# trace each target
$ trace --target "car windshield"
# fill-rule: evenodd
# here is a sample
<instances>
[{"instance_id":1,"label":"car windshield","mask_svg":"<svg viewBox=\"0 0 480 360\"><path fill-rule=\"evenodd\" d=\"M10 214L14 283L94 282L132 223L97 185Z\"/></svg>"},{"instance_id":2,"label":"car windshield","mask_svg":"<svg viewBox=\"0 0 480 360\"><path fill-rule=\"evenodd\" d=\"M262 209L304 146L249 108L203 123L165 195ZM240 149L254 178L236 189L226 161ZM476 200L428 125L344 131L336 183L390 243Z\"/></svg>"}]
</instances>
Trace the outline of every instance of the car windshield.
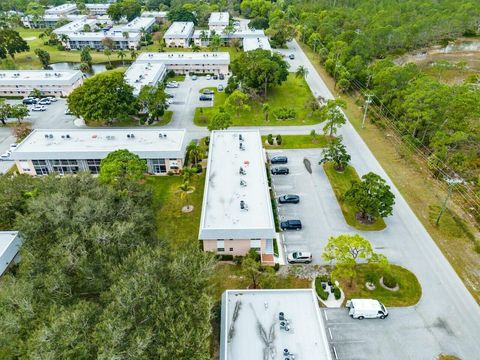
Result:
<instances>
[{"instance_id":1,"label":"car windshield","mask_svg":"<svg viewBox=\"0 0 480 360\"><path fill-rule=\"evenodd\" d=\"M293 258L296 259L300 256L298 255L302 255L299 253L295 253L297 252L293 253Z\"/></svg>"},{"instance_id":2,"label":"car windshield","mask_svg":"<svg viewBox=\"0 0 480 360\"><path fill-rule=\"evenodd\" d=\"M381 308L384 314L386 313L386 309L383 304L381 304Z\"/></svg>"}]
</instances>

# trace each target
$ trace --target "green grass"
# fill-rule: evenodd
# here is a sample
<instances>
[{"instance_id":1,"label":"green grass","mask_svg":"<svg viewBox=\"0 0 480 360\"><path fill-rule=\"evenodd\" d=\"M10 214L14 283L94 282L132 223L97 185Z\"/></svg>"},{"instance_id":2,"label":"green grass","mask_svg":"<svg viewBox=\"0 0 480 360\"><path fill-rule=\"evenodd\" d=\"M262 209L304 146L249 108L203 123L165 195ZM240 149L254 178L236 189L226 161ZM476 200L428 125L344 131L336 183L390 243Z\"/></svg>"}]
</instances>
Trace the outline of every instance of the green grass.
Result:
<instances>
[{"instance_id":1,"label":"green grass","mask_svg":"<svg viewBox=\"0 0 480 360\"><path fill-rule=\"evenodd\" d=\"M145 127L158 127L163 126L167 124L171 121L173 115L173 111L165 111L165 112L161 119L157 122L151 125L140 124L137 119L131 118L123 120L119 120L115 122L110 125L112 127L140 127L138 126ZM108 126L103 122L89 122L88 125L90 127L103 127Z\"/></svg>"},{"instance_id":2,"label":"green grass","mask_svg":"<svg viewBox=\"0 0 480 360\"><path fill-rule=\"evenodd\" d=\"M347 166L344 172L342 173L335 171L331 163L324 164L324 169L326 173L341 209L347 224L359 230L374 231L385 229L386 225L382 218L378 219L372 224L361 224L356 218L356 210L351 205L346 203L343 198L346 191L350 189L352 181L360 181L358 174L352 166Z\"/></svg>"},{"instance_id":3,"label":"green grass","mask_svg":"<svg viewBox=\"0 0 480 360\"><path fill-rule=\"evenodd\" d=\"M171 81L182 82L184 81L186 76L184 75L174 75L173 77L169 77L167 80L167 81Z\"/></svg>"},{"instance_id":4,"label":"green grass","mask_svg":"<svg viewBox=\"0 0 480 360\"><path fill-rule=\"evenodd\" d=\"M262 140L264 148L269 149L294 149L317 148L321 148L326 147L328 141L326 136L317 134L315 138L312 138L311 135L282 135L282 145L271 145L267 143L267 136L262 136Z\"/></svg>"},{"instance_id":5,"label":"green grass","mask_svg":"<svg viewBox=\"0 0 480 360\"><path fill-rule=\"evenodd\" d=\"M416 304L420 300L422 292L421 286L414 274L408 270L400 266L394 265L390 265L391 274L395 277L399 286L399 291L391 291L382 287L379 283L382 273L375 264L364 264L358 265L357 272L351 288L349 285L350 279L340 279L340 288L344 291L346 299L359 298L371 298L379 300L386 306L411 306ZM370 282L372 279L376 288L371 291L367 289L365 285L367 278Z\"/></svg>"},{"instance_id":6,"label":"green grass","mask_svg":"<svg viewBox=\"0 0 480 360\"><path fill-rule=\"evenodd\" d=\"M280 86L275 87L269 90L268 97L265 101L249 101L250 110L240 112L239 116L232 114L232 126L277 126L300 125L311 125L321 122L317 115L312 115L310 110L305 107L306 102L313 98L311 91L303 78L298 78L294 74L290 74L287 80ZM224 105L227 95L223 92L217 92L215 95L214 106L210 108L197 108L195 112L194 123L199 126L206 126L211 116L217 112L219 107ZM291 120L277 120L274 115L274 111L281 107L287 107L295 109L297 115L295 119ZM269 121L265 121L265 117L262 111L262 107L263 103L268 103L270 107Z\"/></svg>"},{"instance_id":7,"label":"green grass","mask_svg":"<svg viewBox=\"0 0 480 360\"><path fill-rule=\"evenodd\" d=\"M153 191L152 198L153 206L157 223L157 234L159 238L167 241L174 249L188 242L194 242L199 244L198 236L203 194L205 178L203 173L192 178L190 184L195 187L195 191L188 197L188 203L194 206L194 210L189 213L183 213L181 210L185 203L181 200L178 192L178 188L183 182L182 176L151 176L146 178L146 184Z\"/></svg>"}]
</instances>

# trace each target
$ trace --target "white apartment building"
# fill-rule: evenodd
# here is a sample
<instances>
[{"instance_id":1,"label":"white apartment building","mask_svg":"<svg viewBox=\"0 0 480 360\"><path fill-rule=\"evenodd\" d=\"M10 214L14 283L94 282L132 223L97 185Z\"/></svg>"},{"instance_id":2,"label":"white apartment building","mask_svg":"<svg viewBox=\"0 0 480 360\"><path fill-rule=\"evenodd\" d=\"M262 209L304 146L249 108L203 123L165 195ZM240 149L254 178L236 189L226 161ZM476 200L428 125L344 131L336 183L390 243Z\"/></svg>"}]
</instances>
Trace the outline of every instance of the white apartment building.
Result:
<instances>
[{"instance_id":1,"label":"white apartment building","mask_svg":"<svg viewBox=\"0 0 480 360\"><path fill-rule=\"evenodd\" d=\"M35 89L41 90L42 94L59 97L62 96L67 96L76 88L82 84L83 80L83 74L77 70L66 70L62 71L46 70L0 70L0 96L27 96Z\"/></svg>"},{"instance_id":2,"label":"white apartment building","mask_svg":"<svg viewBox=\"0 0 480 360\"><path fill-rule=\"evenodd\" d=\"M167 47L182 47L186 48L189 47L191 38L192 38L194 31L194 22L173 22L164 35L164 39Z\"/></svg>"},{"instance_id":3,"label":"white apartment building","mask_svg":"<svg viewBox=\"0 0 480 360\"><path fill-rule=\"evenodd\" d=\"M326 332L326 325L324 321L313 289L276 289L274 290L228 290L222 294L220 337L220 360L268 359L295 360L332 360L332 355ZM263 332L268 339L261 337ZM259 331L260 327L263 331Z\"/></svg>"},{"instance_id":4,"label":"white apartment building","mask_svg":"<svg viewBox=\"0 0 480 360\"><path fill-rule=\"evenodd\" d=\"M132 33L137 32L139 33L143 31L147 32L151 32L153 26L156 22L156 19L153 17L138 17L125 25L115 27L115 31L119 31Z\"/></svg>"},{"instance_id":5,"label":"white apartment building","mask_svg":"<svg viewBox=\"0 0 480 360\"><path fill-rule=\"evenodd\" d=\"M271 51L272 49L269 41L267 37L265 36L261 36L263 37L252 37L244 38L243 41L243 49L245 52L254 50L259 49L261 49Z\"/></svg>"},{"instance_id":6,"label":"white apartment building","mask_svg":"<svg viewBox=\"0 0 480 360\"><path fill-rule=\"evenodd\" d=\"M196 46L204 47L209 45L211 37L215 34L220 35L223 44L228 45L228 42L232 39L240 39L243 45L244 51L248 51L253 50L257 48L261 48L267 50L271 50L270 43L263 30L253 30L249 29L245 30L240 30L238 29L233 32L226 33L222 31L199 30L195 30L192 36L193 42Z\"/></svg>"},{"instance_id":7,"label":"white apartment building","mask_svg":"<svg viewBox=\"0 0 480 360\"><path fill-rule=\"evenodd\" d=\"M125 34L124 32L111 30L104 32L76 32L68 34L68 42L64 45L70 49L80 49L87 46L93 49L103 49L105 45L101 42L106 38L112 38L114 46L113 44L114 49L129 49L137 47L141 39L141 33L129 33Z\"/></svg>"},{"instance_id":8,"label":"white apartment building","mask_svg":"<svg viewBox=\"0 0 480 360\"><path fill-rule=\"evenodd\" d=\"M83 18L78 19L62 26L52 31L56 34L59 35L65 34L64 35L70 36L70 34L84 32L85 26L89 26L92 31L96 29L96 25L97 21L96 19L91 19L87 17L83 17Z\"/></svg>"},{"instance_id":9,"label":"white apartment building","mask_svg":"<svg viewBox=\"0 0 480 360\"><path fill-rule=\"evenodd\" d=\"M262 263L274 265L273 242L276 234L265 163L266 159L263 148L260 134L258 130L224 130L222 131L212 131L210 138L209 152L199 234L199 238L203 243L203 251L210 251L224 255L246 255L250 249L255 249L260 253Z\"/></svg>"},{"instance_id":10,"label":"white apartment building","mask_svg":"<svg viewBox=\"0 0 480 360\"><path fill-rule=\"evenodd\" d=\"M222 32L229 24L229 13L227 12L212 12L209 18L208 25L210 30L214 30L218 32Z\"/></svg>"},{"instance_id":11,"label":"white apartment building","mask_svg":"<svg viewBox=\"0 0 480 360\"><path fill-rule=\"evenodd\" d=\"M23 16L21 19L23 26L27 28L36 28L51 27L55 27L60 20L66 20L70 22L74 22L74 21L86 19L88 15L67 14L69 15L47 15L47 14L34 21L34 17L30 15Z\"/></svg>"},{"instance_id":12,"label":"white apartment building","mask_svg":"<svg viewBox=\"0 0 480 360\"><path fill-rule=\"evenodd\" d=\"M3 275L10 265L11 264L17 262L18 258L18 253L22 243L22 239L17 231L0 231L0 276Z\"/></svg>"},{"instance_id":13,"label":"white apartment building","mask_svg":"<svg viewBox=\"0 0 480 360\"><path fill-rule=\"evenodd\" d=\"M97 3L99 4L93 3L84 4L91 15L106 15L107 13L107 11L111 4L107 3Z\"/></svg>"},{"instance_id":14,"label":"white apartment building","mask_svg":"<svg viewBox=\"0 0 480 360\"><path fill-rule=\"evenodd\" d=\"M54 7L45 10L45 14L48 15L65 15L72 14L77 12L77 8L76 4L65 4Z\"/></svg>"},{"instance_id":15,"label":"white apartment building","mask_svg":"<svg viewBox=\"0 0 480 360\"><path fill-rule=\"evenodd\" d=\"M107 156L110 152L121 149L126 149L136 154L147 162L148 172L155 175L163 175L169 172L178 173L183 166L186 144L185 129L165 129L159 130L134 128L130 129L87 129L49 129L45 130L35 129L23 140L11 154L11 158L16 161L17 167L20 173L34 176L55 173L62 175L75 174L81 171L88 171L94 174L99 173L101 160Z\"/></svg>"},{"instance_id":16,"label":"white apartment building","mask_svg":"<svg viewBox=\"0 0 480 360\"><path fill-rule=\"evenodd\" d=\"M168 71L172 70L178 74L198 73L213 74L229 74L230 54L226 52L160 52L158 53L143 53L138 56L137 62L144 63L163 63Z\"/></svg>"},{"instance_id":17,"label":"white apartment building","mask_svg":"<svg viewBox=\"0 0 480 360\"><path fill-rule=\"evenodd\" d=\"M134 88L133 93L136 97L140 92L141 88L146 85L155 86L159 82L163 80L165 76L167 71L165 65L162 63L152 62L154 63L150 63L134 62L128 69L125 73L125 78L126 82Z\"/></svg>"},{"instance_id":18,"label":"white apartment building","mask_svg":"<svg viewBox=\"0 0 480 360\"><path fill-rule=\"evenodd\" d=\"M156 19L158 23L158 21L162 21L166 19L168 14L168 12L164 11L145 11L141 13L141 17L152 17Z\"/></svg>"}]
</instances>

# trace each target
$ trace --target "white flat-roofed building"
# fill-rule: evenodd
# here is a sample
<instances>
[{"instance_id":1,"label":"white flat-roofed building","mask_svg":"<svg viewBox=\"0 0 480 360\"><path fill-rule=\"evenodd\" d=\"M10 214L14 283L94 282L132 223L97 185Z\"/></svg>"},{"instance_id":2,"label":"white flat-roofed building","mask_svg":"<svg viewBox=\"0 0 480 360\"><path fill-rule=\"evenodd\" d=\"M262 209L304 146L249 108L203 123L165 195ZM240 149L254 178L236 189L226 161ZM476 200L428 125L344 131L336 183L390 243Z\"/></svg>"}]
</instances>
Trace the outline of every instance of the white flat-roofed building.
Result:
<instances>
[{"instance_id":1,"label":"white flat-roofed building","mask_svg":"<svg viewBox=\"0 0 480 360\"><path fill-rule=\"evenodd\" d=\"M147 32L151 32L153 26L156 22L156 19L153 17L138 17L133 20L127 24L123 25L120 27L122 32L136 32L141 33L142 29Z\"/></svg>"},{"instance_id":2,"label":"white flat-roofed building","mask_svg":"<svg viewBox=\"0 0 480 360\"><path fill-rule=\"evenodd\" d=\"M49 15L47 14L35 20L33 16L29 15L23 16L21 19L23 26L30 28L53 27L55 27L60 20L66 20L71 22L88 18L87 15L70 14L66 15Z\"/></svg>"},{"instance_id":3,"label":"white flat-roofed building","mask_svg":"<svg viewBox=\"0 0 480 360\"><path fill-rule=\"evenodd\" d=\"M138 95L140 91L143 86L148 85L155 86L158 82L163 80L166 74L166 66L162 63L144 63L134 62L128 69L125 74L125 79L128 84L134 87L133 95Z\"/></svg>"},{"instance_id":4,"label":"white flat-roofed building","mask_svg":"<svg viewBox=\"0 0 480 360\"><path fill-rule=\"evenodd\" d=\"M87 3L85 5L87 9L91 15L106 15L107 13L107 11L111 4L107 3Z\"/></svg>"},{"instance_id":5,"label":"white flat-roofed building","mask_svg":"<svg viewBox=\"0 0 480 360\"><path fill-rule=\"evenodd\" d=\"M196 73L200 73L229 74L230 54L227 52L159 52L157 53L143 53L138 56L137 62L149 63L160 62L165 64L167 71L172 70L176 73L181 74L187 74L191 72Z\"/></svg>"},{"instance_id":6,"label":"white flat-roofed building","mask_svg":"<svg viewBox=\"0 0 480 360\"><path fill-rule=\"evenodd\" d=\"M234 39L238 39L243 40L249 38L261 38L266 36L263 30L250 30L252 29L242 30L237 29L232 32L226 33L222 31L215 31L216 34L220 36L223 43L227 44L229 40ZM209 30L195 30L192 36L193 41L195 45L200 46L208 46L213 32Z\"/></svg>"},{"instance_id":7,"label":"white flat-roofed building","mask_svg":"<svg viewBox=\"0 0 480 360\"><path fill-rule=\"evenodd\" d=\"M0 231L0 274L2 276L12 262L15 263L17 259L17 255L19 251L22 241L17 231Z\"/></svg>"},{"instance_id":8,"label":"white flat-roofed building","mask_svg":"<svg viewBox=\"0 0 480 360\"><path fill-rule=\"evenodd\" d=\"M194 22L173 22L164 35L164 39L167 47L185 47L183 48L189 47L190 43L190 39L191 39L194 32Z\"/></svg>"},{"instance_id":9,"label":"white flat-roofed building","mask_svg":"<svg viewBox=\"0 0 480 360\"><path fill-rule=\"evenodd\" d=\"M126 149L146 160L149 173L157 175L166 174L170 171L175 173L179 172L183 165L186 143L184 129L168 129L158 130L133 128L135 129L53 129L42 130L36 129L23 140L11 154L11 158L15 160L20 173L32 175L45 175L50 173L67 174L73 174L83 171L89 171L94 174L99 173L101 160L111 152L121 149Z\"/></svg>"},{"instance_id":10,"label":"white flat-roofed building","mask_svg":"<svg viewBox=\"0 0 480 360\"><path fill-rule=\"evenodd\" d=\"M58 96L68 96L74 89L82 84L83 80L83 74L77 70L64 70L60 71L48 70L0 70L0 96L26 96L30 94L33 89L38 89L45 95Z\"/></svg>"},{"instance_id":11,"label":"white flat-roofed building","mask_svg":"<svg viewBox=\"0 0 480 360\"><path fill-rule=\"evenodd\" d=\"M210 15L209 19L208 24L210 30L214 30L218 32L220 31L220 32L224 29L229 25L229 13L227 12L212 12Z\"/></svg>"},{"instance_id":12,"label":"white flat-roofed building","mask_svg":"<svg viewBox=\"0 0 480 360\"><path fill-rule=\"evenodd\" d=\"M252 37L244 38L243 41L243 49L246 53L246 51L250 51L258 49L261 49L271 51L271 46L269 41L267 37L265 36L261 36L263 37Z\"/></svg>"},{"instance_id":13,"label":"white flat-roofed building","mask_svg":"<svg viewBox=\"0 0 480 360\"><path fill-rule=\"evenodd\" d=\"M124 32L111 30L110 31L90 32L75 32L67 34L68 38L68 42L64 45L71 49L80 49L87 46L93 49L103 49L104 45L101 41L108 37L112 39L114 49L128 49L137 47L141 38L141 33L128 33L128 37L124 36Z\"/></svg>"},{"instance_id":14,"label":"white flat-roofed building","mask_svg":"<svg viewBox=\"0 0 480 360\"><path fill-rule=\"evenodd\" d=\"M327 337L325 324L320 311L316 297L312 289L283 289L281 290L227 290L222 296L221 319L220 360L268 359L289 360L333 360ZM264 329L267 339L263 338L260 334L259 328ZM270 341L268 346L264 340Z\"/></svg>"},{"instance_id":15,"label":"white flat-roofed building","mask_svg":"<svg viewBox=\"0 0 480 360\"><path fill-rule=\"evenodd\" d=\"M273 240L276 234L265 164L265 157L260 134L258 130L224 130L211 133L205 186L199 234L199 239L203 241L203 250L225 255L244 255L252 248L258 250L264 263L274 264L273 251Z\"/></svg>"},{"instance_id":16,"label":"white flat-roofed building","mask_svg":"<svg viewBox=\"0 0 480 360\"><path fill-rule=\"evenodd\" d=\"M86 17L71 22L52 31L56 34L59 35L64 34L68 36L69 36L74 33L83 32L86 24L87 25L92 29L92 30L96 28L97 19L90 19Z\"/></svg>"},{"instance_id":17,"label":"white flat-roofed building","mask_svg":"<svg viewBox=\"0 0 480 360\"><path fill-rule=\"evenodd\" d=\"M54 7L45 10L45 14L48 15L65 15L75 13L77 10L77 5L75 4L65 4Z\"/></svg>"},{"instance_id":18,"label":"white flat-roofed building","mask_svg":"<svg viewBox=\"0 0 480 360\"><path fill-rule=\"evenodd\" d=\"M151 17L156 18L157 21L162 20L163 20L167 17L168 13L169 12L163 11L145 11L141 13L141 17Z\"/></svg>"}]
</instances>

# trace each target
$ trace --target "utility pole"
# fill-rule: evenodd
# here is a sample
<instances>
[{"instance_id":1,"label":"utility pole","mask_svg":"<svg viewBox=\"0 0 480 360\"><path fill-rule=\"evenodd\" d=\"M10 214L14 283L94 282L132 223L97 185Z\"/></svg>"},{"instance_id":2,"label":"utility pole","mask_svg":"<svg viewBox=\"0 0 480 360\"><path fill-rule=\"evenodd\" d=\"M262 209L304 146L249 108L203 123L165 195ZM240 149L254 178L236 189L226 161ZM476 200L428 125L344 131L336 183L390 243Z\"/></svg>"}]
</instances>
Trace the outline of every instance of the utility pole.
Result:
<instances>
[{"instance_id":1,"label":"utility pole","mask_svg":"<svg viewBox=\"0 0 480 360\"><path fill-rule=\"evenodd\" d=\"M365 101L365 107L362 122L361 127L363 130L365 123L366 117L369 105L372 101L372 98L373 94L366 94L367 98Z\"/></svg>"},{"instance_id":2,"label":"utility pole","mask_svg":"<svg viewBox=\"0 0 480 360\"><path fill-rule=\"evenodd\" d=\"M436 226L438 226L441 218L447 207L447 204L453 190L454 185L459 184L463 182L463 180L459 178L447 178L446 181L448 185L447 195L443 203L442 207L438 216L436 220Z\"/></svg>"}]
</instances>

